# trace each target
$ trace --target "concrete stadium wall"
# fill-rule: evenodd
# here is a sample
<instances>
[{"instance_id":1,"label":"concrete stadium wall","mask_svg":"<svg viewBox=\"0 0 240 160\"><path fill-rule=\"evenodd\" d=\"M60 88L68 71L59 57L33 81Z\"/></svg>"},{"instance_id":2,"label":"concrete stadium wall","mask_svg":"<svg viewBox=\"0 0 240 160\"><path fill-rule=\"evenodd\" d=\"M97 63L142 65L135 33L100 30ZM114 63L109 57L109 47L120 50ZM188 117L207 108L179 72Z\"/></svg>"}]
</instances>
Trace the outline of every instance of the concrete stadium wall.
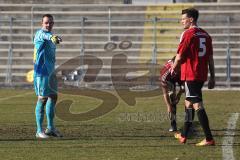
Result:
<instances>
[{"instance_id":1,"label":"concrete stadium wall","mask_svg":"<svg viewBox=\"0 0 240 160\"><path fill-rule=\"evenodd\" d=\"M217 0L217 2L222 3L232 3L239 2L239 0Z\"/></svg>"},{"instance_id":2,"label":"concrete stadium wall","mask_svg":"<svg viewBox=\"0 0 240 160\"><path fill-rule=\"evenodd\" d=\"M64 0L40 0L42 1L36 0L21 0L21 4L123 4L124 0L66 0L68 1ZM5 4L19 4L19 0L0 0L0 3Z\"/></svg>"},{"instance_id":3,"label":"concrete stadium wall","mask_svg":"<svg viewBox=\"0 0 240 160\"><path fill-rule=\"evenodd\" d=\"M143 62L145 63L151 61L153 50L154 40L153 33L153 23L149 22L155 17L162 19L166 18L170 19L157 24L157 63L161 64L176 53L176 49L182 29L179 23L179 18L181 14L181 9L194 6L200 10L199 26L207 30L213 38L214 52L214 57L216 65L217 85L223 87L226 83L226 53L228 45L231 49L232 61L232 86L239 86L239 78L240 58L239 54L240 40L240 30L238 26L240 20L239 11L240 3L232 4L207 4L203 3L199 4L167 4L161 5L124 5L120 4L116 5L62 5L56 4L45 7L41 5L23 4L0 4L1 20L5 20L0 23L0 43L1 47L0 68L0 83L4 84L6 75L8 52L10 43L9 22L8 20L11 15L15 18L13 22L13 47L12 76L15 84L27 84L25 78L27 72L33 68L32 61L33 48L32 39L33 33L39 28L42 14L47 13L52 13L55 18L55 26L54 32L62 37L64 41L57 49L57 66L72 58L80 55L81 45L81 26L80 19L82 16L89 17L85 24L84 37L85 42L84 46L86 54L93 55L101 59L103 63L103 67L97 79L97 83L90 83L93 85L99 86L103 85L110 86L112 82L111 79L111 65L113 56L123 53L129 57L129 62L136 63ZM111 37L114 42L119 45L123 40L128 40L132 41L132 47L126 50L122 50L118 48L111 52L104 51L104 45L109 41L108 36L108 13L109 6L111 9L111 17L113 20L111 29L112 33ZM119 68L124 67L120 64L116 64L115 68ZM229 27L227 21L229 16L231 17ZM131 76L136 76L137 72ZM32 13L32 6L34 9Z\"/></svg>"}]
</instances>

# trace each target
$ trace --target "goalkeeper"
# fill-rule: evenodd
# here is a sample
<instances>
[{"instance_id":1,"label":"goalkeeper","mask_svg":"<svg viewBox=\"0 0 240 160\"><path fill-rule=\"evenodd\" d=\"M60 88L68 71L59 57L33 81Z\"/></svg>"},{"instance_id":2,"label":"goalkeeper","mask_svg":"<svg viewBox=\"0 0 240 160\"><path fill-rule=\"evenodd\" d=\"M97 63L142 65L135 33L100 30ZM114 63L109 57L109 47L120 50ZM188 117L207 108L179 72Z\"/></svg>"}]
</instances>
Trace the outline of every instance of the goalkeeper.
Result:
<instances>
[{"instance_id":1,"label":"goalkeeper","mask_svg":"<svg viewBox=\"0 0 240 160\"><path fill-rule=\"evenodd\" d=\"M184 91L184 85L183 87L182 82L180 79L180 71L174 75L170 75L172 74L170 72L175 59L175 55L174 57L166 62L160 72L160 78L159 78L161 86L163 93L164 100L167 106L168 116L170 120L171 127L169 128L169 132L172 132L177 131L176 112L177 109L176 106L178 103L180 99L181 95ZM178 84L179 88L177 94L176 84Z\"/></svg>"},{"instance_id":2,"label":"goalkeeper","mask_svg":"<svg viewBox=\"0 0 240 160\"><path fill-rule=\"evenodd\" d=\"M34 40L34 87L36 94L38 97L35 112L37 129L36 134L36 138L43 138L41 139L49 138L49 136L60 137L62 136L59 131L55 128L53 120L55 113L55 106L57 99L57 83L56 78L51 78L56 76L54 75L55 67L55 56L56 44L58 44L62 41L60 37L55 36L51 33L54 23L53 16L49 14L45 14L42 18L42 28L35 33ZM42 129L44 114L44 106L46 106L47 127L45 131Z\"/></svg>"}]
</instances>

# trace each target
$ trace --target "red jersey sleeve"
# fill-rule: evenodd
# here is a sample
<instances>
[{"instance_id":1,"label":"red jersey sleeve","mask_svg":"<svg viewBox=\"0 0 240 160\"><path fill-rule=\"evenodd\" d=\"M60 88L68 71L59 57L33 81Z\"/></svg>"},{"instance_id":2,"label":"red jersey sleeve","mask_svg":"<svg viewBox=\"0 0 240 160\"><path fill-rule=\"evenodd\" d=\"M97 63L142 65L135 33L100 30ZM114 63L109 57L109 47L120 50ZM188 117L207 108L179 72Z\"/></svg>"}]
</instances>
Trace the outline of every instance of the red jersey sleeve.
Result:
<instances>
[{"instance_id":1,"label":"red jersey sleeve","mask_svg":"<svg viewBox=\"0 0 240 160\"><path fill-rule=\"evenodd\" d=\"M180 54L183 61L184 61L187 55L186 55L189 51L189 46L191 39L192 38L188 36L187 32L183 32L180 39L180 44L178 45L177 54Z\"/></svg>"}]
</instances>

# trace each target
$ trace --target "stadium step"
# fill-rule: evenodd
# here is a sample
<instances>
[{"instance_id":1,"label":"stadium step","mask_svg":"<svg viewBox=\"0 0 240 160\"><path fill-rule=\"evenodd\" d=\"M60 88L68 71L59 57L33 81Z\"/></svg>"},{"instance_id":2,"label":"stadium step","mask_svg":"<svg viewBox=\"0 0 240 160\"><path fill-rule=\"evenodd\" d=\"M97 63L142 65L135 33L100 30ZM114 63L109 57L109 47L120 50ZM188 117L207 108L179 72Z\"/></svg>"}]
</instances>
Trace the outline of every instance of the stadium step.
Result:
<instances>
[{"instance_id":1,"label":"stadium step","mask_svg":"<svg viewBox=\"0 0 240 160\"><path fill-rule=\"evenodd\" d=\"M85 50L85 54L90 54L102 59L104 65L102 73L109 74L112 58L116 54L124 54L130 57L136 57L130 62L147 62L151 61L154 47L153 17L157 17L161 20L156 24L157 32L157 61L160 65L166 60L176 54L176 48L178 44L180 35L183 30L179 22L182 9L193 6L200 9L199 26L207 30L213 38L214 52L214 57L216 66L217 80L222 83L226 77L226 71L224 67L226 64L226 51L229 46L231 51L233 79L233 83L239 79L235 78L238 74L239 58L240 30L238 26L240 3L226 4L220 3L176 4L152 5L119 5L123 2L118 1L119 4L98 5L84 4L26 4L9 4L5 3L0 5L1 15L1 32L0 43L1 47L0 68L0 73L5 73L5 66L7 62L9 47L13 43L13 68L14 78L21 77L18 73L25 73L32 65L33 43L32 45L33 34L40 26L41 17L44 12L54 13L55 21L55 33L62 36L64 40L62 44L57 47L57 65L60 65L70 59L80 55L81 41L81 17L84 16L88 18L85 24L84 32ZM132 47L127 50L122 50L118 48L111 52L106 52L103 48L105 44L109 41L109 37L119 45L120 41L124 40L128 40L132 41ZM14 17L12 42L10 43L9 19L11 15ZM109 25L108 21L109 15L109 7L112 21L111 26L111 34L109 34ZM229 16L231 16L230 21L230 26L227 22Z\"/></svg>"}]
</instances>

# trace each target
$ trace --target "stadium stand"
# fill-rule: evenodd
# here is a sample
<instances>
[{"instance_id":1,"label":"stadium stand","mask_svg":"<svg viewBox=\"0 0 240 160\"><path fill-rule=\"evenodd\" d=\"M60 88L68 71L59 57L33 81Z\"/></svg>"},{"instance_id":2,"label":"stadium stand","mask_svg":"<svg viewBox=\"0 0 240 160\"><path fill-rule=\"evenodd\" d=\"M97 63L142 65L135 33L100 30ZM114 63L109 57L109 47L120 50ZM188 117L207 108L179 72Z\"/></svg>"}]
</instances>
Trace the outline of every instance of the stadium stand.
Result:
<instances>
[{"instance_id":1,"label":"stadium stand","mask_svg":"<svg viewBox=\"0 0 240 160\"><path fill-rule=\"evenodd\" d=\"M32 42L33 34L40 26L41 16L46 13L50 13L54 15L55 19L55 27L54 31L57 35L61 35L63 39L63 43L57 48L57 65L60 65L70 59L82 54L81 23L82 16L87 18L84 24L84 54L96 56L103 61L103 66L95 82L87 83L93 87L111 87L112 83L111 77L111 64L113 56L123 53L128 56L129 62L136 63L143 63L153 61L154 54L154 46L156 49L156 61L159 65L165 60L171 57L175 54L177 46L182 29L179 23L179 17L181 9L193 6L199 9L201 14L200 17L199 25L206 29L213 37L214 51L214 57L216 65L217 86L240 86L240 65L239 59L240 29L238 25L240 20L239 13L240 3L204 3L184 4L136 5L125 5L120 1L115 1L115 4L73 4L74 1L68 1L68 4L54 4L54 0L52 4L34 4L36 1L25 1L27 3L17 4L12 0L12 3L1 1L0 10L0 43L1 47L0 68L0 81L1 85L19 86L32 85L26 81L26 73L33 68L32 62L33 56L33 46ZM132 47L124 51L118 48L113 51L104 51L104 45L108 42L113 42L119 45L124 39L132 42ZM227 81L227 51L231 50L231 79ZM9 49L12 45L12 61L9 61ZM141 74L141 72L136 72L129 75L133 77ZM116 64L115 68L125 68L120 64ZM10 29L10 17L12 17L12 32ZM155 26L153 21L156 16L158 19ZM109 28L109 16L111 20L110 31ZM154 26L156 28L156 33L154 34ZM10 78L9 82L6 77ZM117 74L112 76L120 76ZM87 84L83 82L80 84ZM11 71L11 74L7 74Z\"/></svg>"}]
</instances>

